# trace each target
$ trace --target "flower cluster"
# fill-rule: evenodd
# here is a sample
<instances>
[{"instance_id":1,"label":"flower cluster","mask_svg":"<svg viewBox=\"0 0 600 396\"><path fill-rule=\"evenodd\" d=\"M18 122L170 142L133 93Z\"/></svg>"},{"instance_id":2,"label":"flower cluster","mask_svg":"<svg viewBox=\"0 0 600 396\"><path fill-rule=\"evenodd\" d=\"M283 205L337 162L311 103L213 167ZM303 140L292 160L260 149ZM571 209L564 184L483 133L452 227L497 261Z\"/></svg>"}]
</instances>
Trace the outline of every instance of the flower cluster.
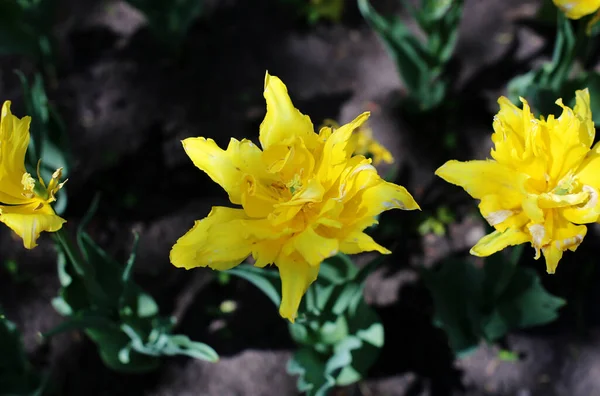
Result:
<instances>
[{"instance_id":1,"label":"flower cluster","mask_svg":"<svg viewBox=\"0 0 600 396\"><path fill-rule=\"evenodd\" d=\"M353 155L354 149L350 143L354 131L366 121L370 114L364 112L351 122L338 128L324 127L316 134L311 119L296 109L289 98L286 87L279 78L266 74L264 93L267 105L267 113L260 127L260 148L249 140L231 140L226 150L222 150L212 139L190 138L183 141L184 149L197 167L206 173L228 193L230 201L239 208L214 207L207 217L201 220L173 246L170 257L173 265L187 269L206 266L219 270L227 270L239 264L251 255L257 267L274 264L278 267L282 284L281 315L293 321L302 297L308 287L318 276L320 262L340 252L350 254L367 251L390 252L362 231L377 222L376 218L383 211L397 208L410 210L418 209L418 205L404 187L384 181L368 159L361 155Z\"/></svg>"},{"instance_id":2,"label":"flower cluster","mask_svg":"<svg viewBox=\"0 0 600 396\"><path fill-rule=\"evenodd\" d=\"M437 170L436 174L451 183L461 186L473 197L481 200L479 208L483 216L495 231L484 237L472 248L471 253L477 256L488 256L508 246L530 242L535 249L537 258L544 254L548 273L554 273L565 249L574 251L582 241L587 232L586 224L598 221L600 214L600 144L591 148L596 133L591 115L588 89L576 92L576 104L573 109L564 105L560 99L556 102L563 110L560 117L534 118L526 101L522 99L524 109L519 109L505 97L499 98L500 110L494 120L492 140L495 146L491 151L492 160L482 160L463 162L449 161Z\"/></svg>"}]
</instances>

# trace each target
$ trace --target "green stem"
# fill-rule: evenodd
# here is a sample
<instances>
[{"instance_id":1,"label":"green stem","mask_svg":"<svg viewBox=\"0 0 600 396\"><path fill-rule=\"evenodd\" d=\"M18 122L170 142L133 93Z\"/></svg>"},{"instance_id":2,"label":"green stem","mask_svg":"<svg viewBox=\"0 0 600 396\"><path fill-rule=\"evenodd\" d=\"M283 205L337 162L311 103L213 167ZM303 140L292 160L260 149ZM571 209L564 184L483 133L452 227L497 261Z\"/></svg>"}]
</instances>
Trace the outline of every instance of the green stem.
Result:
<instances>
[{"instance_id":1,"label":"green stem","mask_svg":"<svg viewBox=\"0 0 600 396\"><path fill-rule=\"evenodd\" d=\"M580 22L577 27L577 31L574 38L571 28L571 23L562 12L558 11L558 25L559 31L555 45L555 52L552 60L555 68L550 79L550 87L555 91L559 91L567 80L572 69L576 57L583 46L587 45L588 40L585 30L585 24ZM561 51L561 46L566 46L566 51ZM574 45L572 42L574 39Z\"/></svg>"},{"instance_id":2,"label":"green stem","mask_svg":"<svg viewBox=\"0 0 600 396\"><path fill-rule=\"evenodd\" d=\"M94 268L90 264L80 253L76 245L72 240L64 228L62 228L53 234L55 240L61 247L78 276L80 276L87 290L94 299L96 301L102 304L108 302L108 298L99 284L96 280Z\"/></svg>"}]
</instances>

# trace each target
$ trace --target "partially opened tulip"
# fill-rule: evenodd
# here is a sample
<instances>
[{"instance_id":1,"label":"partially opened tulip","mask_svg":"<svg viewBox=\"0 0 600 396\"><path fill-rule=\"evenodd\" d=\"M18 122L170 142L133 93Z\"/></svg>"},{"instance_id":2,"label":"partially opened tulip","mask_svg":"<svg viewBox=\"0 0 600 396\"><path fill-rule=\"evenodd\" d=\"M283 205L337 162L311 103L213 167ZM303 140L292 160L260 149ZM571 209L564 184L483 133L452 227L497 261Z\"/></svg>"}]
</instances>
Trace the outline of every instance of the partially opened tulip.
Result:
<instances>
[{"instance_id":1,"label":"partially opened tulip","mask_svg":"<svg viewBox=\"0 0 600 396\"><path fill-rule=\"evenodd\" d=\"M24 165L26 152L30 138L30 117L18 118L11 113L10 107L11 103L7 100L2 107L0 123L0 222L4 223L22 238L24 246L29 249L37 246L37 240L42 231L53 232L58 231L66 221L57 216L51 206L57 192L62 187L63 183L59 183L61 176L61 169L56 170L47 186L40 176L37 181L27 172Z\"/></svg>"},{"instance_id":2,"label":"partially opened tulip","mask_svg":"<svg viewBox=\"0 0 600 396\"><path fill-rule=\"evenodd\" d=\"M563 110L560 117L534 118L526 101L522 98L523 110L517 107L504 97L499 98L500 110L494 118L492 140L495 146L490 152L493 159L462 162L451 160L437 170L436 174L451 183L462 187L473 197L480 200L479 208L483 216L496 231L483 237L470 251L475 256L488 256L509 246L530 242L535 250L535 259L544 254L548 273L554 273L565 250L575 251L587 233L586 224L597 222L600 215L600 144L590 148L594 140L595 132L590 106L590 94L587 89L576 91L576 106L572 109L564 105L560 99L556 102Z\"/></svg>"},{"instance_id":3,"label":"partially opened tulip","mask_svg":"<svg viewBox=\"0 0 600 396\"><path fill-rule=\"evenodd\" d=\"M321 262L339 252L351 254L367 251L390 252L364 233L364 229L376 223L376 216L383 211L396 208L411 210L419 207L405 188L382 180L369 159L359 155L353 156L349 142L353 131L368 119L369 113L362 114L353 121L338 128L325 127L317 134L309 117L299 112L293 105L288 95L287 88L279 78L266 74L264 93L267 104L267 113L260 127L260 148L249 140L238 141L232 138L226 150L219 148L213 140L200 137L184 139L183 145L186 152L198 168L205 172L227 192L231 202L236 208L214 207L207 217L196 222L193 228L176 242L171 251L170 259L175 266L187 269L206 266L218 270L227 270L239 264L251 255L259 268L273 263L278 267L282 284L282 298L279 314L291 321L295 319L301 299L310 284L316 280Z\"/></svg>"}]
</instances>

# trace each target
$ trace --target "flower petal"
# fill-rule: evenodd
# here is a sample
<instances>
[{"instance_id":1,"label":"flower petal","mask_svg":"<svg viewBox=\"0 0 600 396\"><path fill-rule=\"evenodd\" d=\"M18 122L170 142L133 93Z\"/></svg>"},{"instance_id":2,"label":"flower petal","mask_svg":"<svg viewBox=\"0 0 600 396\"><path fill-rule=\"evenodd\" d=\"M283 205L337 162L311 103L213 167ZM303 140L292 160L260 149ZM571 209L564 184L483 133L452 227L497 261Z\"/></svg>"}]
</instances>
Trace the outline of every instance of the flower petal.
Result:
<instances>
[{"instance_id":1,"label":"flower petal","mask_svg":"<svg viewBox=\"0 0 600 396\"><path fill-rule=\"evenodd\" d=\"M376 243L371 236L362 232L352 232L340 245L340 251L345 254L356 254L369 251L376 251L383 254L389 254L392 252L387 249Z\"/></svg>"},{"instance_id":2,"label":"flower petal","mask_svg":"<svg viewBox=\"0 0 600 396\"><path fill-rule=\"evenodd\" d=\"M518 229L509 228L503 232L495 231L481 238L477 243L470 251L471 254L480 257L486 257L507 247L521 244L530 241L531 239L530 235Z\"/></svg>"},{"instance_id":3,"label":"flower petal","mask_svg":"<svg viewBox=\"0 0 600 396\"><path fill-rule=\"evenodd\" d=\"M23 188L21 181L23 176L26 172L24 164L25 157L30 138L29 129L31 118L27 116L20 119L13 115L10 110L11 102L7 101L2 105L0 124L0 202L8 205L19 204L29 201L22 196Z\"/></svg>"},{"instance_id":4,"label":"flower petal","mask_svg":"<svg viewBox=\"0 0 600 396\"><path fill-rule=\"evenodd\" d=\"M450 183L463 187L473 198L480 199L489 194L494 194L503 197L503 206L508 207L513 207L520 204L524 184L527 179L527 176L511 169L495 161L487 160L477 160L462 162L454 160L450 160L436 170L435 174Z\"/></svg>"},{"instance_id":5,"label":"flower petal","mask_svg":"<svg viewBox=\"0 0 600 396\"><path fill-rule=\"evenodd\" d=\"M196 221L192 229L180 238L172 248L170 254L170 261L174 266L189 269L196 267L208 267L218 270L227 270L239 264L252 253L253 238L248 235L246 228L248 219L243 210L223 207L213 207L208 216L202 220Z\"/></svg>"},{"instance_id":6,"label":"flower petal","mask_svg":"<svg viewBox=\"0 0 600 396\"><path fill-rule=\"evenodd\" d=\"M277 77L269 75L267 71L265 78L264 96L267 104L267 112L263 121L260 126L260 131L259 140L264 150L275 144L284 144L291 138L298 137L302 139L308 148L314 148L317 140L317 135L314 131L313 125L309 117L303 114L295 108L288 94L287 88L283 82Z\"/></svg>"},{"instance_id":7,"label":"flower petal","mask_svg":"<svg viewBox=\"0 0 600 396\"><path fill-rule=\"evenodd\" d=\"M15 206L0 206L0 222L4 223L23 239L23 243L26 249L31 249L38 245L36 242L42 231L53 232L58 231L66 221L57 215L49 205L45 204L41 206L40 202L32 202L31 204Z\"/></svg>"},{"instance_id":8,"label":"flower petal","mask_svg":"<svg viewBox=\"0 0 600 396\"><path fill-rule=\"evenodd\" d=\"M232 138L225 152L212 139L208 139L201 137L197 138L188 138L182 141L183 146L186 152L196 167L205 172L210 178L221 186L227 192L232 203L237 204L242 204L241 196L244 185L244 174L250 174L256 177L261 177L265 173L264 166L261 160L261 152L259 148L250 141L245 139L241 141Z\"/></svg>"},{"instance_id":9,"label":"flower petal","mask_svg":"<svg viewBox=\"0 0 600 396\"><path fill-rule=\"evenodd\" d=\"M362 125L370 116L370 112L364 112L357 117L352 121L334 130L326 140L319 157L317 168L317 175L327 186L331 185L340 174L346 167L348 161L352 155L355 147L350 142L354 131Z\"/></svg>"},{"instance_id":10,"label":"flower petal","mask_svg":"<svg viewBox=\"0 0 600 396\"><path fill-rule=\"evenodd\" d=\"M339 250L339 241L336 239L328 238L317 234L312 227L307 227L305 230L292 238L285 244L282 250L283 254L288 255L295 251L299 253L306 261L310 266L317 266L324 260L337 254Z\"/></svg>"},{"instance_id":11,"label":"flower petal","mask_svg":"<svg viewBox=\"0 0 600 396\"><path fill-rule=\"evenodd\" d=\"M362 205L367 206L367 215L377 215L384 211L393 209L412 210L421 209L410 193L404 187L387 181L381 180L381 183L365 190L362 196Z\"/></svg>"},{"instance_id":12,"label":"flower petal","mask_svg":"<svg viewBox=\"0 0 600 396\"><path fill-rule=\"evenodd\" d=\"M288 319L293 323L296 317L301 300L311 283L315 281L318 275L320 266L311 266L299 257L292 256L280 255L277 260L276 264L279 270L282 286L282 298L279 310L281 316Z\"/></svg>"}]
</instances>

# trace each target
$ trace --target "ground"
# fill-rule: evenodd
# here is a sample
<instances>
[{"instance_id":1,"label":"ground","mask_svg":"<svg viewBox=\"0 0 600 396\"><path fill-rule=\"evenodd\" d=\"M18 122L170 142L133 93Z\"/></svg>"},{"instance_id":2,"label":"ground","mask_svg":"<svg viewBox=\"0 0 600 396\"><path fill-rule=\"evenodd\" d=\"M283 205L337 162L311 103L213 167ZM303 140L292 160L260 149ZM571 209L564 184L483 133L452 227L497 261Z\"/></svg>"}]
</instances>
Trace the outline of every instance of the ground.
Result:
<instances>
[{"instance_id":1,"label":"ground","mask_svg":"<svg viewBox=\"0 0 600 396\"><path fill-rule=\"evenodd\" d=\"M92 343L77 332L60 335L41 345L38 335L61 322L61 318L49 305L58 288L54 251L47 238L34 251L25 251L5 227L0 232L4 259L16 259L25 279L15 283L2 269L0 299L8 315L22 330L26 347L36 367L49 370L62 395L145 395L276 396L296 394L295 379L284 370L294 346L275 307L249 283L234 279L222 287L210 270L181 271L170 266L167 253L174 242L198 219L206 215L212 205L227 204L226 195L190 163L179 141L190 136L212 137L223 147L231 137L256 139L264 111L262 88L265 70L283 79L297 107L317 123L328 117L344 122L369 109L374 133L394 154L401 181L426 211L435 209L441 197L459 214L445 236L420 235L410 230L423 218L417 213L397 213L397 218L406 226L400 239L390 242L397 248L384 267L370 277L364 295L383 318L387 342L378 362L361 384L334 391L334 395L492 395L587 396L600 394L600 338L596 292L589 287L600 276L594 268L583 298L575 302L577 277L585 257L592 257L595 234L588 235L578 259L565 260L556 276L541 275L549 290L568 299L571 305L584 307L584 321L575 327L576 309L567 307L556 324L509 334L504 345L521 355L518 363L497 360L497 347L484 345L472 356L454 360L443 332L431 325L432 303L418 275L418 266L430 267L450 254L464 254L484 232L482 221L473 214L474 203L459 189L446 187L432 173L449 157L441 150L440 120L414 121L401 116L396 104L403 93L402 82L378 38L362 20L353 1L349 1L342 25L323 23L310 27L275 0L208 1L206 15L192 27L179 58L170 57L152 38L141 15L121 1L64 1L56 30L61 56L57 82L49 95L65 119L76 161L68 185L68 228L77 224L97 190L103 192L100 210L89 231L111 253L122 259L131 247L133 229L142 234L135 276L139 283L157 297L163 312L179 319L177 330L213 346L223 358L216 364L180 358L166 359L159 372L137 376L116 374L103 366ZM549 56L552 37L541 35L527 23L541 5L537 0L467 0L456 53L451 65L454 81L453 94L463 98L456 128L461 158L485 158L489 149L489 135L497 100L511 77L524 72ZM23 109L15 67L30 73L32 66L19 57L4 57L0 63L0 89L3 99L13 99L17 115ZM238 303L238 310L229 316L215 315L214 308L227 298ZM372 2L393 11L398 1ZM528 264L543 274L542 262Z\"/></svg>"}]
</instances>

